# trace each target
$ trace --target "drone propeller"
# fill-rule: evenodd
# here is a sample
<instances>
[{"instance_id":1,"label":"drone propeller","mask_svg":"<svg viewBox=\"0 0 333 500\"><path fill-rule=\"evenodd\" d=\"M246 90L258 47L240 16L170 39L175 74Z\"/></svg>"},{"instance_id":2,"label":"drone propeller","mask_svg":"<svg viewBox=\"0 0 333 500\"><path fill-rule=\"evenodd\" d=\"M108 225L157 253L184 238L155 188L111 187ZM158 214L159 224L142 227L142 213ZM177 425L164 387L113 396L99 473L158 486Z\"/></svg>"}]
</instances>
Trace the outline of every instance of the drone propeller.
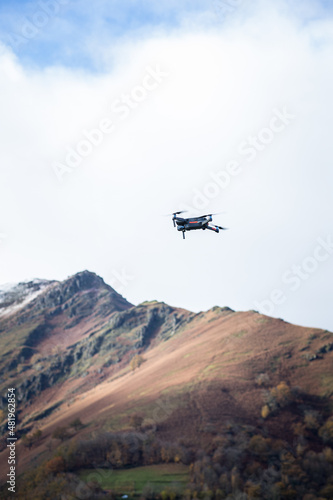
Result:
<instances>
[{"instance_id":1,"label":"drone propeller","mask_svg":"<svg viewBox=\"0 0 333 500\"><path fill-rule=\"evenodd\" d=\"M229 228L225 228L221 226L214 226L217 227L217 228L222 230L226 230Z\"/></svg>"},{"instance_id":2,"label":"drone propeller","mask_svg":"<svg viewBox=\"0 0 333 500\"><path fill-rule=\"evenodd\" d=\"M171 216L172 214L173 218L173 223L174 227L176 226L175 221L176 216L183 213L187 212L187 210L182 210L184 211L179 211L169 214L167 214L167 216Z\"/></svg>"},{"instance_id":3,"label":"drone propeller","mask_svg":"<svg viewBox=\"0 0 333 500\"><path fill-rule=\"evenodd\" d=\"M214 213L206 214L199 217L202 217L213 216L218 215L226 212L217 212L219 213Z\"/></svg>"},{"instance_id":4,"label":"drone propeller","mask_svg":"<svg viewBox=\"0 0 333 500\"><path fill-rule=\"evenodd\" d=\"M184 211L178 211L173 213L165 214L163 215L168 216L175 216L179 214L187 212L187 210L182 210Z\"/></svg>"},{"instance_id":5,"label":"drone propeller","mask_svg":"<svg viewBox=\"0 0 333 500\"><path fill-rule=\"evenodd\" d=\"M175 215L174 216L179 214L187 212L187 210L185 210L181 211L175 212L171 215Z\"/></svg>"}]
</instances>

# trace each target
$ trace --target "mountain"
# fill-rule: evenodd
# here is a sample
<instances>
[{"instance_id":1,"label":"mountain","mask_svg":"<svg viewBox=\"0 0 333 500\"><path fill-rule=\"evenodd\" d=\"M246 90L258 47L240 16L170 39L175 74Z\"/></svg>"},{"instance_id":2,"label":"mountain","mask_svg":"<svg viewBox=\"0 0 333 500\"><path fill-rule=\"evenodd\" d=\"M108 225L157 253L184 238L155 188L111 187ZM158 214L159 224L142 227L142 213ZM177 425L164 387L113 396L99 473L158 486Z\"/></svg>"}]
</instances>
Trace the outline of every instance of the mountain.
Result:
<instances>
[{"instance_id":1,"label":"mountain","mask_svg":"<svg viewBox=\"0 0 333 500\"><path fill-rule=\"evenodd\" d=\"M333 423L331 419L333 388L333 333L314 328L304 328L253 312L236 312L227 307L216 307L197 314L154 301L133 306L95 274L84 270L62 282L37 280L4 287L0 291L0 369L2 450L0 454L2 481L5 477L7 458L6 429L7 388L16 387L18 445L21 497L47 498L54 486L54 498L61 498L59 483L63 480L66 492L79 488L81 471L93 468L108 470L173 463L174 467L187 467L188 489L175 493L181 498L195 494L206 498L233 498L236 493L246 498L300 498L321 491L321 498L330 498L330 486L333 481ZM105 487L103 493L94 489L89 499L115 495ZM27 479L32 466L46 481ZM312 462L321 459L321 474L314 474ZM293 473L284 472L288 454ZM147 492L143 498L158 498L159 493Z\"/></svg>"},{"instance_id":2,"label":"mountain","mask_svg":"<svg viewBox=\"0 0 333 500\"><path fill-rule=\"evenodd\" d=\"M1 377L13 374L14 369L16 374L25 372L24 378L25 384L29 379L29 375L36 371L36 367L29 362L37 360L47 364L52 360L56 359L56 351L64 353L66 348L84 339L94 331L106 325L113 313L125 311L133 306L110 287L99 277L93 273L85 271L73 276L63 282L39 280L22 283L2 289L0 293L0 344L2 355L0 359L0 382L4 383ZM23 391L22 398L28 401L32 395ZM39 367L39 372L44 374L44 369Z\"/></svg>"}]
</instances>

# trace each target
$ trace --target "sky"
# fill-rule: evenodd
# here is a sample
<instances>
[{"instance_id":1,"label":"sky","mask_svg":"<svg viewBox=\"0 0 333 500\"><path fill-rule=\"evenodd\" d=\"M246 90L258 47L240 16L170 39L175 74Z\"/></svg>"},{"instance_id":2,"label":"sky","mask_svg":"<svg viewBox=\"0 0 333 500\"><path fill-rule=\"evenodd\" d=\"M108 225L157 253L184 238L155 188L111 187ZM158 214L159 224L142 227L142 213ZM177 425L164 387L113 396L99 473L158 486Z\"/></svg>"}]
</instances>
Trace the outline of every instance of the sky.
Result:
<instances>
[{"instance_id":1,"label":"sky","mask_svg":"<svg viewBox=\"0 0 333 500\"><path fill-rule=\"evenodd\" d=\"M22 1L0 2L0 283L17 282L32 278L63 279L85 269L92 270L134 304L154 299L198 312L218 305L240 310L253 309L290 322L333 331L332 302L333 254L332 199L333 35L333 8L329 2L310 0L304 2L280 0L273 2L236 0L186 1L120 1L54 0ZM166 214L185 209L189 216L218 212L213 221L230 229L216 234L209 231L187 232L185 242Z\"/></svg>"}]
</instances>

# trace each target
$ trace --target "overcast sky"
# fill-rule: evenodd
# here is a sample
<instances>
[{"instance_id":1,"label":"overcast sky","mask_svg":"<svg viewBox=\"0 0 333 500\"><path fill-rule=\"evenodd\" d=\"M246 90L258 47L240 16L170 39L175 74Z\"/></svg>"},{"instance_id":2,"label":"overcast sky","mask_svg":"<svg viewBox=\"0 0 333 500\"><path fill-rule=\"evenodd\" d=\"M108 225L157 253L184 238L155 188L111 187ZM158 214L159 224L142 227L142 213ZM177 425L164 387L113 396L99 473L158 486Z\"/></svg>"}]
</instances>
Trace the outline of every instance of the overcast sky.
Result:
<instances>
[{"instance_id":1,"label":"overcast sky","mask_svg":"<svg viewBox=\"0 0 333 500\"><path fill-rule=\"evenodd\" d=\"M329 2L307 1L246 2L241 0L123 1L51 0L13 2L0 1L0 165L0 283L15 282L35 277L60 280L86 268L96 273L134 304L155 299L198 312L219 304L238 310L255 309L297 324L332 329L333 233L332 220L333 10ZM192 215L225 211L213 220L230 229L217 235L209 231L187 232L185 242L164 214L187 208Z\"/></svg>"}]
</instances>

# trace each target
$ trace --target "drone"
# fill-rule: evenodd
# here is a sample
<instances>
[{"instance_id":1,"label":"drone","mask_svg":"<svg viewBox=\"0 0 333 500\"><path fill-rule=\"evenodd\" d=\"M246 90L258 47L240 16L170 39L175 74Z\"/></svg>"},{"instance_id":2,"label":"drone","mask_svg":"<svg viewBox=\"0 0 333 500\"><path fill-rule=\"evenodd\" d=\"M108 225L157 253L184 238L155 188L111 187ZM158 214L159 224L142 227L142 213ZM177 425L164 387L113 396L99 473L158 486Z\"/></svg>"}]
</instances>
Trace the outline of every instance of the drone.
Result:
<instances>
[{"instance_id":1,"label":"drone","mask_svg":"<svg viewBox=\"0 0 333 500\"><path fill-rule=\"evenodd\" d=\"M224 230L228 229L221 226L213 225L208 224L212 221L212 216L218 214L208 214L193 218L184 218L177 216L187 211L178 211L171 214L174 227L177 227L177 231L182 231L183 235L183 239L185 239L185 232L200 229L205 230L207 229L219 233L220 230Z\"/></svg>"}]
</instances>

